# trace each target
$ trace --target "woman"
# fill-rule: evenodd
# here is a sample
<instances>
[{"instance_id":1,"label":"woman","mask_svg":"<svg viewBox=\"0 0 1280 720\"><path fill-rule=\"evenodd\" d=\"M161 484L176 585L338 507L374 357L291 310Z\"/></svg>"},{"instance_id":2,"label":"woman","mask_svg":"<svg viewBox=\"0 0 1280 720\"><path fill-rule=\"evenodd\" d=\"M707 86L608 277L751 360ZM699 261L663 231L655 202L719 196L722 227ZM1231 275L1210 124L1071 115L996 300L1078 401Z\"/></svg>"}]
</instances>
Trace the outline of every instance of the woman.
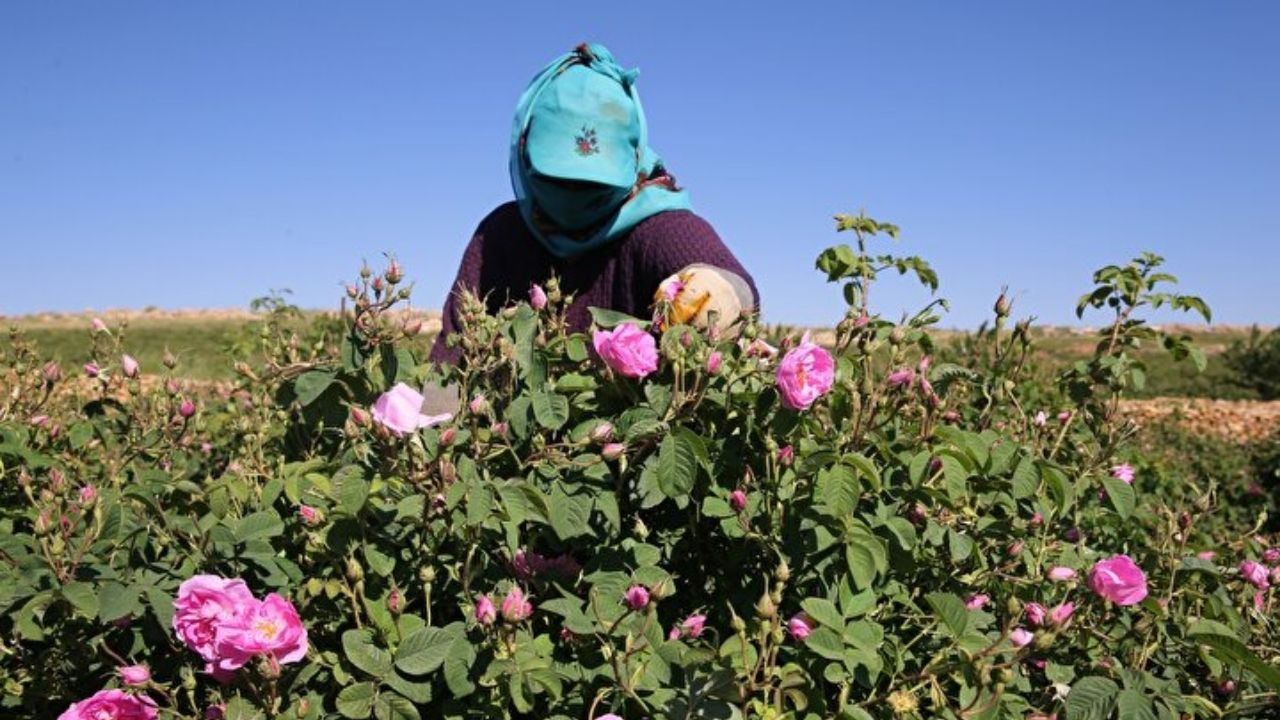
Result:
<instances>
[{"instance_id":1,"label":"woman","mask_svg":"<svg viewBox=\"0 0 1280 720\"><path fill-rule=\"evenodd\" d=\"M751 278L708 223L691 211L688 198L647 143L645 117L635 88L636 70L623 70L603 45L584 44L548 65L535 77L520 99L513 126L509 167L516 200L495 208L480 224L466 250L443 312L443 326L430 355L433 362L456 362L460 352L446 345L446 337L458 329L457 309L460 294L467 289L486 299L490 313L527 296L531 287L556 275L563 293L575 296L567 316L571 328L581 331L590 325L589 307L596 306L643 317L660 289L682 313L680 322L705 322L713 310L723 325L756 306L758 297Z\"/></svg>"}]
</instances>

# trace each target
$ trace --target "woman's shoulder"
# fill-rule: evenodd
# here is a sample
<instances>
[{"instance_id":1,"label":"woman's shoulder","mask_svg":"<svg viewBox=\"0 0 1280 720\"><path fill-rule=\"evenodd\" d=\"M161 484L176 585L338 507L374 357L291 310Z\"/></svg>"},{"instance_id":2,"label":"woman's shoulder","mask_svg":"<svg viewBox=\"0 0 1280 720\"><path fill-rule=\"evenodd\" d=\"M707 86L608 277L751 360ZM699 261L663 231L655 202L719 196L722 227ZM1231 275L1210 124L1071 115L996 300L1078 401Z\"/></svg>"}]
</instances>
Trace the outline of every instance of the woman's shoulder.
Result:
<instances>
[{"instance_id":1,"label":"woman's shoulder","mask_svg":"<svg viewBox=\"0 0 1280 720\"><path fill-rule=\"evenodd\" d=\"M694 242L709 240L719 241L719 237L710 223L692 210L679 209L660 212L645 219L636 225L631 234L631 239L639 244L646 244L655 242L670 243L672 240Z\"/></svg>"}]
</instances>

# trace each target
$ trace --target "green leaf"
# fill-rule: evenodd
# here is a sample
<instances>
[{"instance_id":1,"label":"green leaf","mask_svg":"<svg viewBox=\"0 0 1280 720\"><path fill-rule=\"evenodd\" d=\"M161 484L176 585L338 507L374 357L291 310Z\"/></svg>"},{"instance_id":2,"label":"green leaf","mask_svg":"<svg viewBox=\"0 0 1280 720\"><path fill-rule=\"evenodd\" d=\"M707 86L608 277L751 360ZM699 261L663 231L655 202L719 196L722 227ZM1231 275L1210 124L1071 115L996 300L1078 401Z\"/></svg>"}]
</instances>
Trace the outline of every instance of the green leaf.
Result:
<instances>
[{"instance_id":1,"label":"green leaf","mask_svg":"<svg viewBox=\"0 0 1280 720\"><path fill-rule=\"evenodd\" d=\"M812 631L805 641L806 647L823 657L832 660L842 660L845 650L841 636L829 627L820 627Z\"/></svg>"},{"instance_id":2,"label":"green leaf","mask_svg":"<svg viewBox=\"0 0 1280 720\"><path fill-rule=\"evenodd\" d=\"M1117 714L1118 720L1158 720L1150 699L1137 690L1130 688L1121 691L1117 699Z\"/></svg>"},{"instance_id":3,"label":"green leaf","mask_svg":"<svg viewBox=\"0 0 1280 720\"><path fill-rule=\"evenodd\" d=\"M345 717L357 720L369 717L373 707L376 690L374 684L370 682L361 682L344 688L338 695L336 701L337 710Z\"/></svg>"},{"instance_id":4,"label":"green leaf","mask_svg":"<svg viewBox=\"0 0 1280 720\"><path fill-rule=\"evenodd\" d=\"M864 543L855 540L846 544L846 561L855 584L860 589L865 589L870 585L876 574L875 557L873 550Z\"/></svg>"},{"instance_id":5,"label":"green leaf","mask_svg":"<svg viewBox=\"0 0 1280 720\"><path fill-rule=\"evenodd\" d=\"M946 626L953 636L958 637L962 636L968 628L970 616L963 602L958 596L948 593L935 592L926 596L926 600L939 620Z\"/></svg>"},{"instance_id":6,"label":"green leaf","mask_svg":"<svg viewBox=\"0 0 1280 720\"><path fill-rule=\"evenodd\" d=\"M675 428L662 442L659 449L657 476L659 487L666 496L673 498L679 498L688 495L695 485L699 464L704 463L707 456L705 445L697 434L686 428Z\"/></svg>"},{"instance_id":7,"label":"green leaf","mask_svg":"<svg viewBox=\"0 0 1280 720\"><path fill-rule=\"evenodd\" d=\"M1136 502L1136 497L1132 486L1122 480L1107 475L1102 478L1108 500L1119 516L1123 519L1127 519L1133 512Z\"/></svg>"},{"instance_id":8,"label":"green leaf","mask_svg":"<svg viewBox=\"0 0 1280 720\"><path fill-rule=\"evenodd\" d=\"M550 523L557 536L563 540L591 534L590 521L591 502L590 498L581 494L569 495L558 482L551 491L549 505Z\"/></svg>"},{"instance_id":9,"label":"green leaf","mask_svg":"<svg viewBox=\"0 0 1280 720\"><path fill-rule=\"evenodd\" d=\"M339 469L331 478L331 495L337 502L338 508L348 515L357 515L366 503L370 490L370 486L364 475L364 470L357 465L349 465Z\"/></svg>"},{"instance_id":10,"label":"green leaf","mask_svg":"<svg viewBox=\"0 0 1280 720\"><path fill-rule=\"evenodd\" d=\"M1273 691L1280 691L1280 667L1265 662L1250 650L1242 641L1232 636L1210 633L1195 633L1191 635L1193 641L1208 646L1213 654L1224 661L1233 663L1246 668Z\"/></svg>"},{"instance_id":11,"label":"green leaf","mask_svg":"<svg viewBox=\"0 0 1280 720\"><path fill-rule=\"evenodd\" d=\"M602 328L612 328L625 323L632 323L643 329L649 326L650 322L613 310L596 307L589 307L588 309L595 324Z\"/></svg>"},{"instance_id":12,"label":"green leaf","mask_svg":"<svg viewBox=\"0 0 1280 720\"><path fill-rule=\"evenodd\" d=\"M384 692L379 694L374 706L374 715L379 720L421 720L417 709L411 701L404 697L392 692Z\"/></svg>"},{"instance_id":13,"label":"green leaf","mask_svg":"<svg viewBox=\"0 0 1280 720\"><path fill-rule=\"evenodd\" d=\"M1015 468L1012 478L1012 493L1015 498L1020 499L1031 497L1035 495L1039 484L1039 473L1034 461L1029 457L1024 457Z\"/></svg>"},{"instance_id":14,"label":"green leaf","mask_svg":"<svg viewBox=\"0 0 1280 720\"><path fill-rule=\"evenodd\" d=\"M422 627L409 634L398 647L395 656L395 665L399 670L412 675L421 675L433 672L440 667L448 656L455 638L442 629L434 627Z\"/></svg>"},{"instance_id":15,"label":"green leaf","mask_svg":"<svg viewBox=\"0 0 1280 720\"><path fill-rule=\"evenodd\" d=\"M1080 679L1072 685L1066 701L1066 714L1068 720L1105 720L1110 714L1120 689L1115 682L1105 677L1091 676Z\"/></svg>"},{"instance_id":16,"label":"green leaf","mask_svg":"<svg viewBox=\"0 0 1280 720\"><path fill-rule=\"evenodd\" d=\"M569 402L564 396L548 391L539 391L532 394L532 405L535 418L539 424L548 429L557 430L564 426L569 418Z\"/></svg>"},{"instance_id":17,"label":"green leaf","mask_svg":"<svg viewBox=\"0 0 1280 720\"><path fill-rule=\"evenodd\" d=\"M262 510L239 519L236 523L233 532L237 543L244 543L254 540L264 539L280 535L284 530L283 522L277 513L273 510Z\"/></svg>"},{"instance_id":18,"label":"green leaf","mask_svg":"<svg viewBox=\"0 0 1280 720\"><path fill-rule=\"evenodd\" d=\"M90 619L97 617L99 610L98 596L93 586L87 582L73 581L63 586L60 591L64 599L71 603L81 614Z\"/></svg>"},{"instance_id":19,"label":"green leaf","mask_svg":"<svg viewBox=\"0 0 1280 720\"><path fill-rule=\"evenodd\" d=\"M976 543L966 534L951 527L947 532L948 547L951 560L956 563L962 562L968 558L971 554Z\"/></svg>"},{"instance_id":20,"label":"green leaf","mask_svg":"<svg viewBox=\"0 0 1280 720\"><path fill-rule=\"evenodd\" d=\"M263 713L242 697L236 696L228 701L224 707L222 717L226 720L262 720L264 717Z\"/></svg>"},{"instance_id":21,"label":"green leaf","mask_svg":"<svg viewBox=\"0 0 1280 720\"><path fill-rule=\"evenodd\" d=\"M371 631L367 629L351 629L342 634L342 644L345 655L348 661L357 668L369 674L379 678L391 672L393 663L391 654L386 650L376 645Z\"/></svg>"},{"instance_id":22,"label":"green leaf","mask_svg":"<svg viewBox=\"0 0 1280 720\"><path fill-rule=\"evenodd\" d=\"M119 582L107 581L100 586L98 594L99 618L106 623L128 616L140 613L142 609L137 588L127 587Z\"/></svg>"},{"instance_id":23,"label":"green leaf","mask_svg":"<svg viewBox=\"0 0 1280 720\"><path fill-rule=\"evenodd\" d=\"M838 631L843 631L844 625L844 619L842 615L832 602L823 598L807 598L800 605L807 615L820 624Z\"/></svg>"},{"instance_id":24,"label":"green leaf","mask_svg":"<svg viewBox=\"0 0 1280 720\"><path fill-rule=\"evenodd\" d=\"M306 406L316 401L335 380L335 374L330 371L313 370L301 374L294 382L294 392L300 405Z\"/></svg>"}]
</instances>

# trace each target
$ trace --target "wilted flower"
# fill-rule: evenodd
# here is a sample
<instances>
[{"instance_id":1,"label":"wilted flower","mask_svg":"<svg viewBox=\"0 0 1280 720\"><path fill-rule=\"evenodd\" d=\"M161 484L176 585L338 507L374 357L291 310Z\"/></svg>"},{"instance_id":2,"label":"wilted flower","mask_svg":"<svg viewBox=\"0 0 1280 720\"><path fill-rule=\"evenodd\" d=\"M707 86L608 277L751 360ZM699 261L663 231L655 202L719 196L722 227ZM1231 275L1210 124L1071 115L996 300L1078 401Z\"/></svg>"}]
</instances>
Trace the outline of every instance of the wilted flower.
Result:
<instances>
[{"instance_id":1,"label":"wilted flower","mask_svg":"<svg viewBox=\"0 0 1280 720\"><path fill-rule=\"evenodd\" d=\"M1056 582L1065 582L1074 579L1077 575L1077 571L1072 568L1063 566L1055 566L1048 571L1047 575L1050 580Z\"/></svg>"},{"instance_id":2,"label":"wilted flower","mask_svg":"<svg viewBox=\"0 0 1280 720\"><path fill-rule=\"evenodd\" d=\"M1280 548L1273 547L1264 551L1262 556L1264 561L1269 564L1274 565L1280 562Z\"/></svg>"},{"instance_id":3,"label":"wilted flower","mask_svg":"<svg viewBox=\"0 0 1280 720\"><path fill-rule=\"evenodd\" d=\"M1047 414L1042 410L1036 413L1033 423L1037 427L1044 427L1047 423Z\"/></svg>"},{"instance_id":4,"label":"wilted flower","mask_svg":"<svg viewBox=\"0 0 1280 720\"><path fill-rule=\"evenodd\" d=\"M1071 618L1074 613L1074 602L1066 602L1055 606L1049 615L1049 622L1056 626L1063 625Z\"/></svg>"},{"instance_id":5,"label":"wilted flower","mask_svg":"<svg viewBox=\"0 0 1280 720\"><path fill-rule=\"evenodd\" d=\"M477 623L481 625L491 625L496 619L496 608L490 596L486 594L482 594L476 598L474 613Z\"/></svg>"},{"instance_id":6,"label":"wilted flower","mask_svg":"<svg viewBox=\"0 0 1280 720\"><path fill-rule=\"evenodd\" d=\"M68 709L58 716L58 720L154 720L157 716L157 706L148 696L130 694L118 689L99 691L90 697L72 704Z\"/></svg>"},{"instance_id":7,"label":"wilted flower","mask_svg":"<svg viewBox=\"0 0 1280 720\"><path fill-rule=\"evenodd\" d=\"M535 283L531 285L529 292L529 298L531 306L536 310L541 310L545 308L548 302L548 298L545 291L541 285Z\"/></svg>"},{"instance_id":8,"label":"wilted flower","mask_svg":"<svg viewBox=\"0 0 1280 720\"><path fill-rule=\"evenodd\" d=\"M452 418L451 414L429 416L422 413L423 395L404 383L397 383L392 389L382 394L375 403L372 409L372 418L398 436L425 427L431 427Z\"/></svg>"},{"instance_id":9,"label":"wilted flower","mask_svg":"<svg viewBox=\"0 0 1280 720\"><path fill-rule=\"evenodd\" d=\"M633 585L624 593L624 601L627 606L635 611L643 610L650 603L650 594L648 589L641 585Z\"/></svg>"},{"instance_id":10,"label":"wilted flower","mask_svg":"<svg viewBox=\"0 0 1280 720\"><path fill-rule=\"evenodd\" d=\"M702 614L694 614L687 617L681 624L679 628L681 634L691 637L700 637L704 630L706 620L706 616Z\"/></svg>"},{"instance_id":11,"label":"wilted flower","mask_svg":"<svg viewBox=\"0 0 1280 720\"><path fill-rule=\"evenodd\" d=\"M729 502L731 508L737 512L741 512L746 508L748 500L747 495L742 489L736 489L730 493Z\"/></svg>"},{"instance_id":12,"label":"wilted flower","mask_svg":"<svg viewBox=\"0 0 1280 720\"><path fill-rule=\"evenodd\" d=\"M502 603L501 614L506 621L512 623L520 622L530 617L533 611L533 607L519 587L513 587L507 594Z\"/></svg>"},{"instance_id":13,"label":"wilted flower","mask_svg":"<svg viewBox=\"0 0 1280 720\"><path fill-rule=\"evenodd\" d=\"M1268 575L1269 575L1268 569L1263 565L1254 561L1247 560L1240 563L1239 568L1242 577L1260 590L1268 588L1270 584Z\"/></svg>"},{"instance_id":14,"label":"wilted flower","mask_svg":"<svg viewBox=\"0 0 1280 720\"><path fill-rule=\"evenodd\" d=\"M124 684L138 686L145 685L149 682L151 675L148 667L144 664L137 664L133 665L121 666L116 669Z\"/></svg>"},{"instance_id":15,"label":"wilted flower","mask_svg":"<svg viewBox=\"0 0 1280 720\"><path fill-rule=\"evenodd\" d=\"M133 378L138 375L139 367L138 361L132 356L128 354L123 354L121 358L121 368L124 375L129 378Z\"/></svg>"},{"instance_id":16,"label":"wilted flower","mask_svg":"<svg viewBox=\"0 0 1280 720\"><path fill-rule=\"evenodd\" d=\"M787 624L787 629L792 638L799 641L805 640L812 632L812 620L804 613L800 613L790 618Z\"/></svg>"},{"instance_id":17,"label":"wilted flower","mask_svg":"<svg viewBox=\"0 0 1280 720\"><path fill-rule=\"evenodd\" d=\"M834 360L828 351L810 341L809 334L806 332L798 346L788 352L781 361L776 374L776 381L783 404L792 410L803 410L808 408L820 397L830 390L834 382L835 370Z\"/></svg>"},{"instance_id":18,"label":"wilted flower","mask_svg":"<svg viewBox=\"0 0 1280 720\"><path fill-rule=\"evenodd\" d=\"M771 358L777 353L777 349L766 342L762 339L758 338L746 346L745 354L750 357L757 357L763 359Z\"/></svg>"},{"instance_id":19,"label":"wilted flower","mask_svg":"<svg viewBox=\"0 0 1280 720\"><path fill-rule=\"evenodd\" d=\"M904 387L909 385L914 381L915 373L911 368L901 368L890 373L887 379L888 384L893 387Z\"/></svg>"},{"instance_id":20,"label":"wilted flower","mask_svg":"<svg viewBox=\"0 0 1280 720\"><path fill-rule=\"evenodd\" d=\"M990 602L990 597L985 594L976 594L969 597L965 603L965 607L969 610L979 610L981 609Z\"/></svg>"},{"instance_id":21,"label":"wilted flower","mask_svg":"<svg viewBox=\"0 0 1280 720\"><path fill-rule=\"evenodd\" d=\"M1090 571L1089 580L1090 587L1100 596L1122 606L1134 605L1140 602L1146 597L1148 592L1145 574L1127 555L1116 555L1109 559L1100 561L1094 565Z\"/></svg>"},{"instance_id":22,"label":"wilted flower","mask_svg":"<svg viewBox=\"0 0 1280 720\"><path fill-rule=\"evenodd\" d=\"M658 365L658 356L655 339L652 335L642 330L635 323L624 323L611 330L598 330L593 333L593 346L603 361L612 369L624 377L641 378L655 371Z\"/></svg>"},{"instance_id":23,"label":"wilted flower","mask_svg":"<svg viewBox=\"0 0 1280 720\"><path fill-rule=\"evenodd\" d=\"M794 448L790 444L782 447L778 450L777 457L779 463L784 466L788 466L791 465L794 459Z\"/></svg>"}]
</instances>

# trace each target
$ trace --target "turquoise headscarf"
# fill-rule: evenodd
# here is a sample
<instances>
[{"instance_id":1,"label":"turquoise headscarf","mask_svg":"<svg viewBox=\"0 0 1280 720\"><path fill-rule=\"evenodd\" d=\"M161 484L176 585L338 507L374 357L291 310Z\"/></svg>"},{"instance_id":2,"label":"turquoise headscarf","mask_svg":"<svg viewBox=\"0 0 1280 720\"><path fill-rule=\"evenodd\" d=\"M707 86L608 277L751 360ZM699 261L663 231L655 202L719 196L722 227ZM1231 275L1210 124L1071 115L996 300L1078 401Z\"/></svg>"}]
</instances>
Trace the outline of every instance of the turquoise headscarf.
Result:
<instances>
[{"instance_id":1,"label":"turquoise headscarf","mask_svg":"<svg viewBox=\"0 0 1280 720\"><path fill-rule=\"evenodd\" d=\"M510 174L519 209L527 226L543 245L557 257L570 257L614 241L646 218L666 210L691 208L686 192L675 187L673 179L663 172L660 157L648 146L645 116L634 84L639 71L622 69L607 49L599 44L584 44L549 64L536 76L521 96L514 119L510 153Z\"/></svg>"}]
</instances>

